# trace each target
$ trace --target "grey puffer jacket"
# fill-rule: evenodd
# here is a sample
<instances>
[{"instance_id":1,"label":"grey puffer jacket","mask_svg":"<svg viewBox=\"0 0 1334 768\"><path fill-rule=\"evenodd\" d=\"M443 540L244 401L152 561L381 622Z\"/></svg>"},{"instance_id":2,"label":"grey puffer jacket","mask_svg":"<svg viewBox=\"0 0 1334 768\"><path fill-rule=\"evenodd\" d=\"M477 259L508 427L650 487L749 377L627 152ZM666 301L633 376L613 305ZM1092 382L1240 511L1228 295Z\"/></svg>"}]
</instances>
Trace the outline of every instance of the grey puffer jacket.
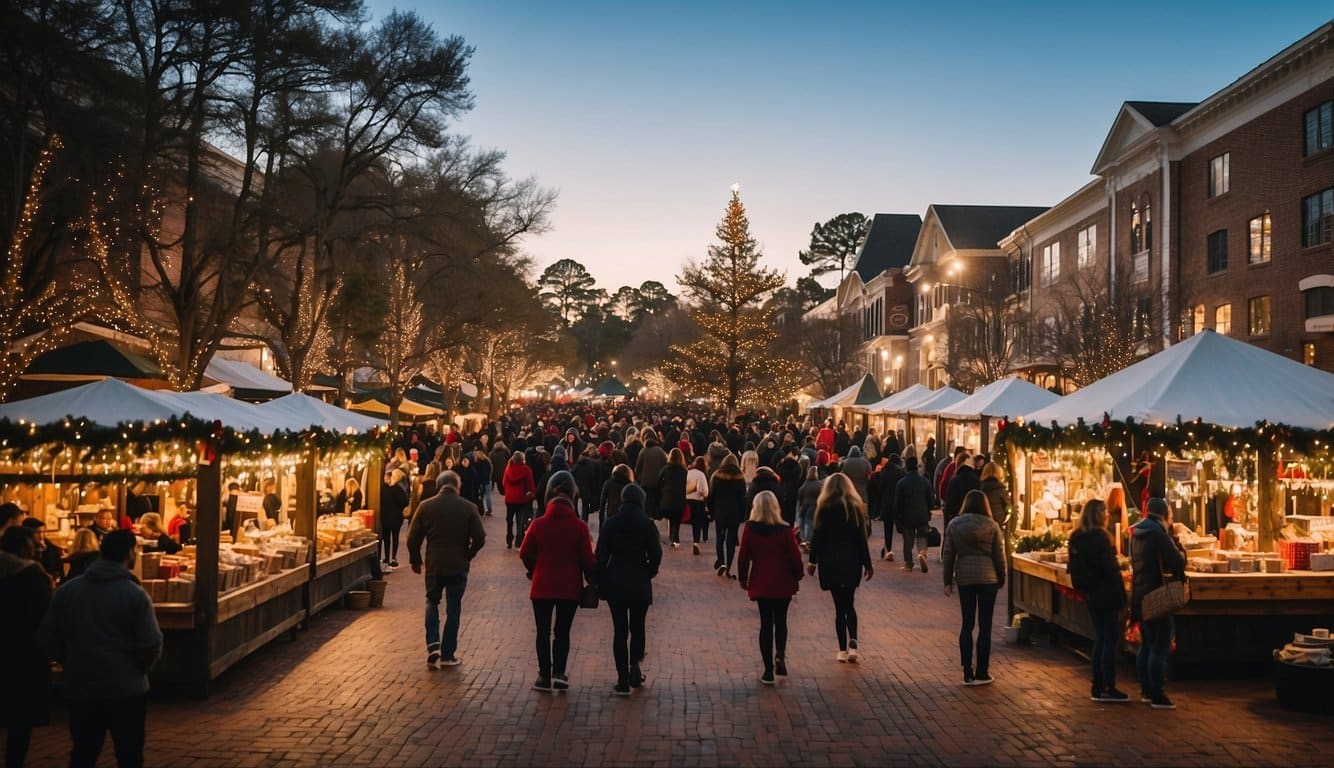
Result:
<instances>
[{"instance_id":1,"label":"grey puffer jacket","mask_svg":"<svg viewBox=\"0 0 1334 768\"><path fill-rule=\"evenodd\" d=\"M975 513L964 513L951 520L943 536L942 554L945 585L971 586L989 584L1004 585L1006 576L1006 561L1003 532L993 518Z\"/></svg>"}]
</instances>

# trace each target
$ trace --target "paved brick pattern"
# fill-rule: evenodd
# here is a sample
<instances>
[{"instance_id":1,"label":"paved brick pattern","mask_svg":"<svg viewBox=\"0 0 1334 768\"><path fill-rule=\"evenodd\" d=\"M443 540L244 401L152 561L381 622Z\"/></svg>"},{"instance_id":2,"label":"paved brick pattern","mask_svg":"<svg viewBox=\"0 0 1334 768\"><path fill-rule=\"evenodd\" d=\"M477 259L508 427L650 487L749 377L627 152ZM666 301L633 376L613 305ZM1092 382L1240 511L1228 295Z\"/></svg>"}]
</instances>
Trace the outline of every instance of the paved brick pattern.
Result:
<instances>
[{"instance_id":1,"label":"paved brick pattern","mask_svg":"<svg viewBox=\"0 0 1334 768\"><path fill-rule=\"evenodd\" d=\"M1087 665L1067 648L1003 646L997 627L992 666L994 686L964 689L957 665L958 603L943 596L939 572L906 574L886 563L858 593L862 664L837 664L831 601L809 577L792 605L788 657L791 677L774 689L758 684L757 615L739 586L713 575L711 549L694 558L688 545L666 554L649 620L648 685L629 699L611 696L610 620L605 611L580 611L575 623L568 695L533 692L535 658L527 583L516 553L504 550L504 522L500 516L485 519L490 541L475 563L464 605L459 668L426 670L421 625L421 580L405 567L391 576L385 609L368 612L328 610L294 641L277 641L227 672L206 701L156 700L150 704L148 763L165 766L487 766L540 765L744 766L1169 764L1177 766L1308 765L1314 756L1334 754L1334 731L1328 719L1279 710L1267 680L1172 680L1177 711L1157 713L1140 704L1100 705L1088 700ZM30 765L64 763L69 745L61 711L54 726L37 731ZM1137 691L1128 658L1122 668L1122 688ZM101 764L112 765L109 741Z\"/></svg>"}]
</instances>

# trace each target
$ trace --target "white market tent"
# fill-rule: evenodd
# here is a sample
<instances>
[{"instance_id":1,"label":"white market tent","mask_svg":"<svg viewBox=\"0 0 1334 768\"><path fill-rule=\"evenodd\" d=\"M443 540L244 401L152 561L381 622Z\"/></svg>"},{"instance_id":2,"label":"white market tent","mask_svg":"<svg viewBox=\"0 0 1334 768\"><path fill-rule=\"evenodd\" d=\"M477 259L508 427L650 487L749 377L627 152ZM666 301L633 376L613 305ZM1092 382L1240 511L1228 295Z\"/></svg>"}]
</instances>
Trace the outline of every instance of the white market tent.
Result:
<instances>
[{"instance_id":1,"label":"white market tent","mask_svg":"<svg viewBox=\"0 0 1334 768\"><path fill-rule=\"evenodd\" d=\"M1068 426L1082 419L1089 424L1100 421L1105 413L1113 420L1165 424L1198 419L1206 423L1233 428L1250 428L1262 421L1315 430L1334 430L1334 375L1206 329L1186 340L1075 392L1050 405L1023 415L1027 422Z\"/></svg>"},{"instance_id":2,"label":"white market tent","mask_svg":"<svg viewBox=\"0 0 1334 768\"><path fill-rule=\"evenodd\" d=\"M910 412L915 416L933 416L967 398L966 394L951 387L947 386L933 392L930 396L909 405L902 410Z\"/></svg>"},{"instance_id":3,"label":"white market tent","mask_svg":"<svg viewBox=\"0 0 1334 768\"><path fill-rule=\"evenodd\" d=\"M1015 376L1010 376L999 380L979 389L970 396L941 411L939 415L948 419L973 420L988 417L1022 416L1050 405L1060 399L1058 395Z\"/></svg>"},{"instance_id":4,"label":"white market tent","mask_svg":"<svg viewBox=\"0 0 1334 768\"><path fill-rule=\"evenodd\" d=\"M837 407L849 403L855 399L861 387L861 380L858 381L841 391L830 397L809 403L806 407L808 411L817 409Z\"/></svg>"},{"instance_id":5,"label":"white market tent","mask_svg":"<svg viewBox=\"0 0 1334 768\"><path fill-rule=\"evenodd\" d=\"M209 361L204 374L205 378L229 386L235 390L260 395L292 392L293 388L291 383L263 371L257 367L246 362L215 357Z\"/></svg>"},{"instance_id":6,"label":"white market tent","mask_svg":"<svg viewBox=\"0 0 1334 768\"><path fill-rule=\"evenodd\" d=\"M916 404L932 396L935 391L921 384L915 384L905 389L868 406L867 411L872 414L887 414L906 411L908 406Z\"/></svg>"},{"instance_id":7,"label":"white market tent","mask_svg":"<svg viewBox=\"0 0 1334 768\"><path fill-rule=\"evenodd\" d=\"M355 413L300 393L293 393L253 407L257 411L285 424L295 432L315 426L338 432L363 432L388 425L386 421Z\"/></svg>"},{"instance_id":8,"label":"white market tent","mask_svg":"<svg viewBox=\"0 0 1334 768\"><path fill-rule=\"evenodd\" d=\"M49 394L0 405L0 418L42 426L62 422L68 417L81 418L99 426L111 426L130 421L157 422L181 416L188 410L185 403L173 399L170 392L152 391L115 379L109 378L103 380Z\"/></svg>"}]
</instances>

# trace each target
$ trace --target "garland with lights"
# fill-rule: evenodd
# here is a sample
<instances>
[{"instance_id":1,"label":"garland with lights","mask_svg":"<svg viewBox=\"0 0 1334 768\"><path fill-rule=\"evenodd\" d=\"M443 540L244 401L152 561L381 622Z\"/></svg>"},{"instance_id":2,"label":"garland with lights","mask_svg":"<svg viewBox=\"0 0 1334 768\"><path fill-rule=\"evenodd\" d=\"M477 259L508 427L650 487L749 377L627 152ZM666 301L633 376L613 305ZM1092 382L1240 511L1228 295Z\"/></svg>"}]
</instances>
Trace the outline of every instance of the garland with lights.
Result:
<instances>
[{"instance_id":1,"label":"garland with lights","mask_svg":"<svg viewBox=\"0 0 1334 768\"><path fill-rule=\"evenodd\" d=\"M1003 419L998 422L998 454L1005 455L1005 447L1010 445L1026 450L1065 448L1090 445L1108 448L1129 440L1162 454L1210 451L1227 454L1269 446L1275 451L1288 450L1322 462L1329 462L1334 441L1334 430L1313 430L1263 422L1247 428L1223 427L1198 420L1168 424L1144 424L1128 418L1123 421L1113 420L1105 414L1100 424L1088 424L1083 419L1063 428L1053 422L1046 426L1035 423L1010 422Z\"/></svg>"}]
</instances>

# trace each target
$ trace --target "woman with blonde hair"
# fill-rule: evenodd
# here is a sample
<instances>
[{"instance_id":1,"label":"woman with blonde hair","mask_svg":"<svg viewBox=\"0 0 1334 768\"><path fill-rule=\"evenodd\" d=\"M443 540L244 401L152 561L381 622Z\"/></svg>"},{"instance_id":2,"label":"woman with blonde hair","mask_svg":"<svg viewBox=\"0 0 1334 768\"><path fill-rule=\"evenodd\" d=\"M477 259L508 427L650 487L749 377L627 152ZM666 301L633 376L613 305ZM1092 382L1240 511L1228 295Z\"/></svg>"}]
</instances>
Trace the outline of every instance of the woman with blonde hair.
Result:
<instances>
[{"instance_id":1,"label":"woman with blonde hair","mask_svg":"<svg viewBox=\"0 0 1334 768\"><path fill-rule=\"evenodd\" d=\"M184 547L168 535L162 524L161 517L157 512L146 512L141 515L138 522L140 538L153 542L143 548L143 552L163 552L167 554L174 554Z\"/></svg>"},{"instance_id":2,"label":"woman with blonde hair","mask_svg":"<svg viewBox=\"0 0 1334 768\"><path fill-rule=\"evenodd\" d=\"M382 487L380 502L380 535L382 547L382 564L388 573L399 567L397 556L405 514L409 506L411 491L406 473L400 468L396 468L386 473Z\"/></svg>"},{"instance_id":3,"label":"woman with blonde hair","mask_svg":"<svg viewBox=\"0 0 1334 768\"><path fill-rule=\"evenodd\" d=\"M680 527L686 508L688 470L683 452L678 448L673 448L668 454L668 461L660 470L658 476L658 485L660 497L659 506L659 514L668 519L671 547L678 548L680 544Z\"/></svg>"},{"instance_id":4,"label":"woman with blonde hair","mask_svg":"<svg viewBox=\"0 0 1334 768\"><path fill-rule=\"evenodd\" d=\"M753 482L760 465L759 456L757 452L753 450L747 450L741 455L740 466L743 477L748 486Z\"/></svg>"},{"instance_id":5,"label":"woman with blonde hair","mask_svg":"<svg viewBox=\"0 0 1334 768\"><path fill-rule=\"evenodd\" d=\"M87 567L100 558L99 542L95 533L90 529L85 527L76 530L69 554L64 559L68 566L68 570L64 577L66 581L83 574Z\"/></svg>"},{"instance_id":6,"label":"woman with blonde hair","mask_svg":"<svg viewBox=\"0 0 1334 768\"><path fill-rule=\"evenodd\" d=\"M868 541L870 526L865 503L858 495L850 478L842 473L833 473L826 480L816 504L813 529L810 541L808 573L814 575L818 569L821 589L830 592L834 602L836 635L839 645L837 661L856 663L858 659L858 622L855 607L855 593L862 579L868 580L874 575Z\"/></svg>"},{"instance_id":7,"label":"woman with blonde hair","mask_svg":"<svg viewBox=\"0 0 1334 768\"><path fill-rule=\"evenodd\" d=\"M759 643L763 668L761 684L773 686L777 677L786 677L788 673L785 661L787 634L787 615L792 596L797 592L802 573L801 553L793 529L783 520L778 497L769 491L762 491L756 495L741 540L737 563L739 583L758 607L760 616Z\"/></svg>"}]
</instances>

